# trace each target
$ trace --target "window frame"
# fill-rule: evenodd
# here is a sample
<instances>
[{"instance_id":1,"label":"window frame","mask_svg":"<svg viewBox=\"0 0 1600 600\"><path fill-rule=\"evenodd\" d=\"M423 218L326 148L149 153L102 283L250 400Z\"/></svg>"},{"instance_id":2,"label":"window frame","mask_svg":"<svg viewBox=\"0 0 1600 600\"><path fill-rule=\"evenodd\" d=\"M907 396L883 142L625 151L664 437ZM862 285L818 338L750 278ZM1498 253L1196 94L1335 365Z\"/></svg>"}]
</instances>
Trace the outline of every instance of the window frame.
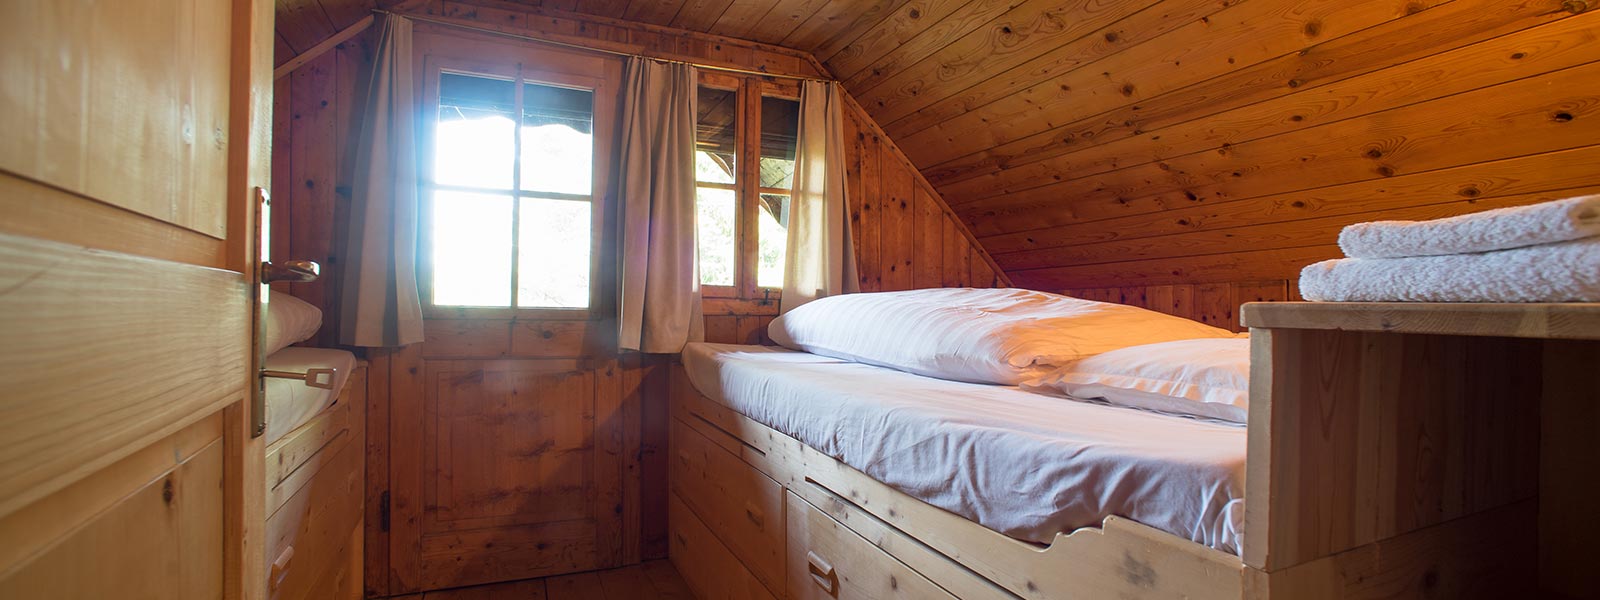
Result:
<instances>
[{"instance_id":1,"label":"window frame","mask_svg":"<svg viewBox=\"0 0 1600 600\"><path fill-rule=\"evenodd\" d=\"M615 304L609 299L616 287L606 267L613 262L615 254L607 250L612 242L608 227L612 118L615 112L614 90L607 75L614 69L603 61L562 52L528 49L498 61L429 54L420 63L422 122L418 132L419 160L417 249L418 288L425 319L482 318L524 320L599 320L609 317ZM510 223L513 256L511 306L458 306L433 304L434 273L432 228L435 206L435 190L455 190L508 195L512 200L513 215L520 213L523 198L550 198L582 200L585 196L521 190L521 114L518 118L513 180L509 190L487 190L435 183L433 154L439 110L442 76L445 72L513 81L519 109L525 83L588 90L593 97L592 152L593 167L590 194L589 300L587 308L519 307L516 284L519 277L520 232Z\"/></svg>"},{"instance_id":2,"label":"window frame","mask_svg":"<svg viewBox=\"0 0 1600 600\"><path fill-rule=\"evenodd\" d=\"M704 70L698 75L698 86L735 91L739 110L736 116L736 136L735 147L736 165L733 189L736 198L735 225L735 253L737 260L733 286L701 285L702 296L709 298L755 300L763 303L776 302L781 294L781 286L763 287L759 285L759 212L761 194L777 194L792 198L792 189L760 187L760 143L761 99L766 96L799 102L799 81Z\"/></svg>"}]
</instances>

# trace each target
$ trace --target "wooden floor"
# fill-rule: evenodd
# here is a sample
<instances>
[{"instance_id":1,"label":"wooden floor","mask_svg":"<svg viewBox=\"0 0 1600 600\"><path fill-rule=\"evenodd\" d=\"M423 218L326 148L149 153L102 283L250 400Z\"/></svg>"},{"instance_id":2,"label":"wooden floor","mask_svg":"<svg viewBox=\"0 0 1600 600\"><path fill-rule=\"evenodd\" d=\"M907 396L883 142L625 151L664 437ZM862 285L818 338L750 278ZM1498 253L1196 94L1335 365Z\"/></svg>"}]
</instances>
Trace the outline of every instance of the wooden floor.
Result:
<instances>
[{"instance_id":1,"label":"wooden floor","mask_svg":"<svg viewBox=\"0 0 1600 600\"><path fill-rule=\"evenodd\" d=\"M608 570L432 592L395 597L390 600L693 600L694 596L668 560L655 560L632 566Z\"/></svg>"}]
</instances>

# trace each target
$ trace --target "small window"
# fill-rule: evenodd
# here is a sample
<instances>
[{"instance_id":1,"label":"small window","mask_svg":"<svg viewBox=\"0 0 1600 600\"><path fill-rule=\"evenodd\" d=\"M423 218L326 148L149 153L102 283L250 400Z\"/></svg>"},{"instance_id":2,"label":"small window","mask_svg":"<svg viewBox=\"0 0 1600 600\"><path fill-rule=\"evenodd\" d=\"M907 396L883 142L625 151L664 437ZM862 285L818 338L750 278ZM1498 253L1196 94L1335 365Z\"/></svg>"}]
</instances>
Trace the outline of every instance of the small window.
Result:
<instances>
[{"instance_id":1,"label":"small window","mask_svg":"<svg viewBox=\"0 0 1600 600\"><path fill-rule=\"evenodd\" d=\"M794 173L799 107L798 101L767 96L761 101L760 174L759 188L757 280L760 287L782 287L790 201Z\"/></svg>"},{"instance_id":2,"label":"small window","mask_svg":"<svg viewBox=\"0 0 1600 600\"><path fill-rule=\"evenodd\" d=\"M591 264L593 204L593 95L592 91L460 73L441 73L439 109L434 138L429 234L431 243L432 277L431 304L440 306L547 308L588 308L591 298Z\"/></svg>"},{"instance_id":3,"label":"small window","mask_svg":"<svg viewBox=\"0 0 1600 600\"><path fill-rule=\"evenodd\" d=\"M714 84L700 86L698 96L696 171L700 278L706 295L728 297L765 297L760 288L781 288L794 172L799 105L795 99L764 94L770 83L715 75Z\"/></svg>"},{"instance_id":4,"label":"small window","mask_svg":"<svg viewBox=\"0 0 1600 600\"><path fill-rule=\"evenodd\" d=\"M700 278L703 286L735 287L738 264L738 218L737 186L738 180L737 139L738 95L737 91L700 87L698 91L696 145L697 232Z\"/></svg>"}]
</instances>

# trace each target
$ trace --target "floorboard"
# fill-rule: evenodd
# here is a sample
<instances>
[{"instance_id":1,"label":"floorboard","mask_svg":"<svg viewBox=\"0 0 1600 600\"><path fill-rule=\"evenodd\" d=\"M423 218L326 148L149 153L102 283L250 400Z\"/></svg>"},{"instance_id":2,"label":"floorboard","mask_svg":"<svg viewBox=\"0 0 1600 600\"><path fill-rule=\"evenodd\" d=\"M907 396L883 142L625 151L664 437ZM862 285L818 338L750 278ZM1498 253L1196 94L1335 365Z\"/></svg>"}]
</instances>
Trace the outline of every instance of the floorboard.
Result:
<instances>
[{"instance_id":1,"label":"floorboard","mask_svg":"<svg viewBox=\"0 0 1600 600\"><path fill-rule=\"evenodd\" d=\"M621 568L528 580L438 591L393 597L389 600L693 600L694 597L675 568L667 560L656 560Z\"/></svg>"}]
</instances>

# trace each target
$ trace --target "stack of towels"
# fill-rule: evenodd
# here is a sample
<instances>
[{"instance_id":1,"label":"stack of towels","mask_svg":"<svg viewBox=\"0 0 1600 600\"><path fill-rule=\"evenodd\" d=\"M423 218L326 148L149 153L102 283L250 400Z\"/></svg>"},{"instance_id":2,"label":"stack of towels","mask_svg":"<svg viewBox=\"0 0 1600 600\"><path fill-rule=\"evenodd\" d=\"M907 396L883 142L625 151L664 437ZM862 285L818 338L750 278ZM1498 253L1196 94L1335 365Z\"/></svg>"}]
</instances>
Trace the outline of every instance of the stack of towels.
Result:
<instances>
[{"instance_id":1,"label":"stack of towels","mask_svg":"<svg viewBox=\"0 0 1600 600\"><path fill-rule=\"evenodd\" d=\"M1299 285L1304 299L1317 301L1504 302L1600 302L1600 194L1519 207L1507 208L1430 221L1382 221L1351 225L1342 231L1338 241L1347 258L1323 261L1304 268Z\"/></svg>"}]
</instances>

